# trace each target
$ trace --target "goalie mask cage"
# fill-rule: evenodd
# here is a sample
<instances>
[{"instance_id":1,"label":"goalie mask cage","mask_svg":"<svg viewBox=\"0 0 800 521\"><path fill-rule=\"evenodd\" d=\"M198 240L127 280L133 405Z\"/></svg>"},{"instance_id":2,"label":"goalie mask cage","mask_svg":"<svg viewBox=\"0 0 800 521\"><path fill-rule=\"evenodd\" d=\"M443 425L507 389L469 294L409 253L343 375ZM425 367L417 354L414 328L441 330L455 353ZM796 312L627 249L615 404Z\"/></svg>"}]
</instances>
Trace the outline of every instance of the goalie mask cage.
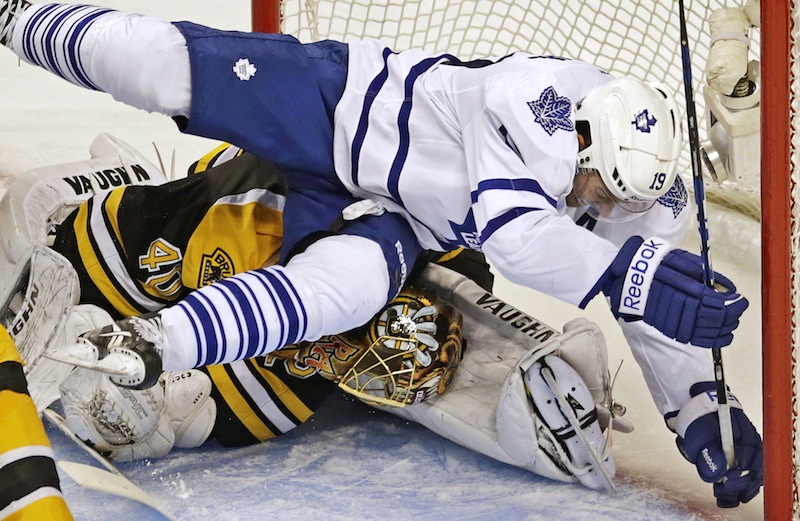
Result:
<instances>
[{"instance_id":1,"label":"goalie mask cage","mask_svg":"<svg viewBox=\"0 0 800 521\"><path fill-rule=\"evenodd\" d=\"M436 52L448 52L465 59L494 55L501 56L520 49L537 54L564 56L589 61L616 75L628 75L665 84L681 102L685 101L680 53L678 3L670 0L343 0L252 0L254 30L292 34L305 43L322 39L380 38L396 50L414 47ZM772 521L799 519L798 492L798 416L796 355L793 348L800 340L796 325L799 306L796 252L800 251L797 196L798 154L796 110L798 55L796 36L798 25L797 7L791 0L761 0L761 29L750 30L750 59L761 59L761 88L762 150L760 192L758 179L748 184L706 182L706 197L756 222L762 219L761 250L763 284L762 309L765 464L765 516ZM687 0L687 24L701 141L706 141L705 104L700 88L709 47L708 16L719 7L739 7L745 0ZM691 167L687 140L680 167L691 187ZM739 235L736 241L760 241Z\"/></svg>"}]
</instances>

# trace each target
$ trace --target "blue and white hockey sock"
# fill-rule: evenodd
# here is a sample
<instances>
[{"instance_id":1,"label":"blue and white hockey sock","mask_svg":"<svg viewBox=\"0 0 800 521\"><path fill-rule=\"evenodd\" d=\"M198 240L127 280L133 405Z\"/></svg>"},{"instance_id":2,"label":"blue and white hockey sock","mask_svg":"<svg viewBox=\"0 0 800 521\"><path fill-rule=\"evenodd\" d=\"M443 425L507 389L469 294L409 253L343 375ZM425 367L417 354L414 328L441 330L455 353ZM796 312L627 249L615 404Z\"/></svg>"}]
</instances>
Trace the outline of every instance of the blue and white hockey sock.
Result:
<instances>
[{"instance_id":1,"label":"blue and white hockey sock","mask_svg":"<svg viewBox=\"0 0 800 521\"><path fill-rule=\"evenodd\" d=\"M12 48L22 59L47 70L78 86L109 93L117 100L138 108L171 116L188 115L191 96L189 60L185 39L171 23L156 18L115 11L107 8L77 4L34 4L25 10L19 18L13 33Z\"/></svg>"},{"instance_id":2,"label":"blue and white hockey sock","mask_svg":"<svg viewBox=\"0 0 800 521\"><path fill-rule=\"evenodd\" d=\"M371 240L355 236L335 236L320 240L292 259L286 267L274 266L239 274L196 291L179 304L160 312L165 340L162 363L165 370L180 370L211 364L225 363L262 355L302 340L313 341L324 335L344 332L366 323L386 304L389 286L387 266L382 250Z\"/></svg>"}]
</instances>

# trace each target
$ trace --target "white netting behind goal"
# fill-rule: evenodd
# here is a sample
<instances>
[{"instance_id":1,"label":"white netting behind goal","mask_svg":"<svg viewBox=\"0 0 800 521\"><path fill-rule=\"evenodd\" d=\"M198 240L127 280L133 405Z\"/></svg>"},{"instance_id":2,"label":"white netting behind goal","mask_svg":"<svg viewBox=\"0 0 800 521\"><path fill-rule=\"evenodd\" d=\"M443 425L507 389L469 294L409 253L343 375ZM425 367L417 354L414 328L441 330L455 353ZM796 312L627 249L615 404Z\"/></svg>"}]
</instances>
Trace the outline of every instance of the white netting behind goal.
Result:
<instances>
[{"instance_id":1,"label":"white netting behind goal","mask_svg":"<svg viewBox=\"0 0 800 521\"><path fill-rule=\"evenodd\" d=\"M562 56L590 61L613 74L633 76L648 81L658 81L669 87L682 103L684 96L679 37L678 4L675 0L617 1L591 0L283 0L281 32L292 34L305 42L328 38L343 40L368 37L381 39L395 49L423 48L436 53L449 52L463 59L505 55L518 49L538 54ZM695 98L701 129L701 141L705 132L705 105L701 87L709 44L708 17L716 8L736 6L737 0L687 0L687 29L692 58ZM708 199L735 208L738 213L759 220L758 183L757 178L746 185L725 180L721 186L709 181L706 188ZM687 145L681 167L688 181L691 177L691 164ZM758 30L750 50L752 58L759 56Z\"/></svg>"}]
</instances>

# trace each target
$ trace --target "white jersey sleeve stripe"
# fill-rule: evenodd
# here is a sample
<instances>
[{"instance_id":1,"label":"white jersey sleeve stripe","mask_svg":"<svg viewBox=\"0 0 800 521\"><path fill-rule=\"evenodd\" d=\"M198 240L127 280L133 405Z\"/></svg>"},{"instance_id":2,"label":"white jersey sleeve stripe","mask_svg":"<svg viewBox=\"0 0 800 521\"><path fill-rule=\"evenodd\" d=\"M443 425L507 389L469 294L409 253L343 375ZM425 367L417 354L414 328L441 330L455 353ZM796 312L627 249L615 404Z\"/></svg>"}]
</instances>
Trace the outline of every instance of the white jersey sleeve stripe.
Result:
<instances>
[{"instance_id":1,"label":"white jersey sleeve stripe","mask_svg":"<svg viewBox=\"0 0 800 521\"><path fill-rule=\"evenodd\" d=\"M482 193L489 190L502 190L525 191L534 193L540 195L545 198L550 205L555 209L557 205L557 200L543 189L539 182L533 179L519 178L521 179L488 179L479 182L477 189L471 192L471 200L474 205Z\"/></svg>"},{"instance_id":2,"label":"white jersey sleeve stripe","mask_svg":"<svg viewBox=\"0 0 800 521\"><path fill-rule=\"evenodd\" d=\"M405 208L399 191L399 181L403 168L408 157L411 138L409 124L412 109L413 91L414 84L420 75L444 59L457 62L459 60L451 55L444 54L439 56L428 58L413 66L406 77L404 85L405 96L398 114L398 131L399 140L398 149L391 166L387 182L387 191L396 202Z\"/></svg>"},{"instance_id":3,"label":"white jersey sleeve stripe","mask_svg":"<svg viewBox=\"0 0 800 521\"><path fill-rule=\"evenodd\" d=\"M490 238L492 234L504 225L516 218L532 211L540 211L543 209L537 208L514 208L495 218L490 220L481 232L480 235L480 240L482 244Z\"/></svg>"},{"instance_id":4,"label":"white jersey sleeve stripe","mask_svg":"<svg viewBox=\"0 0 800 521\"><path fill-rule=\"evenodd\" d=\"M388 78L388 58L393 52L388 48L384 48L382 55L384 62L384 66L381 71L370 83L367 92L371 95L365 96L356 130L351 147L351 179L354 185L359 186L359 161L365 137L368 129L370 109L378 94Z\"/></svg>"},{"instance_id":5,"label":"white jersey sleeve stripe","mask_svg":"<svg viewBox=\"0 0 800 521\"><path fill-rule=\"evenodd\" d=\"M145 292L142 288L140 283L131 276L124 261L125 257L124 249L116 237L113 227L106 213L105 203L110 194L106 194L101 200L91 199L88 202L89 223L88 232L92 248L97 254L98 260L109 280L126 301L133 305L142 312L155 311L164 306L165 302L159 301Z\"/></svg>"}]
</instances>

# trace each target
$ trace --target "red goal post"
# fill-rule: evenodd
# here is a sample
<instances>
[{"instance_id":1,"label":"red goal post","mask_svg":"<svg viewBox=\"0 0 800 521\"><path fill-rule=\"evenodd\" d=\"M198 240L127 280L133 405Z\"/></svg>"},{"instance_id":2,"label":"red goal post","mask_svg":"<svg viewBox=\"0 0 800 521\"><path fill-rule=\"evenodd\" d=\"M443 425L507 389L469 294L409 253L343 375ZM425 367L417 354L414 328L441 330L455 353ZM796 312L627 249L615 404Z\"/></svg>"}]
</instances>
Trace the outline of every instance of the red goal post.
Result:
<instances>
[{"instance_id":1,"label":"red goal post","mask_svg":"<svg viewBox=\"0 0 800 521\"><path fill-rule=\"evenodd\" d=\"M462 58L505 54L517 49L589 60L611 72L656 80L674 88L674 94L683 101L676 1L670 0L524 0L252 0L254 30L265 32L287 32L305 41L329 38L378 37L399 48L423 47L435 52L450 52ZM746 243L754 246L753 262L762 262L762 314L765 465L765 519L777 521L800 519L797 467L800 425L798 421L797 354L800 337L797 328L800 300L797 275L800 271L800 226L797 182L800 144L797 136L798 46L794 32L800 31L796 4L790 0L761 0L761 30L751 30L750 56L760 62L761 88L761 167L748 179L730 179L720 183L706 182L707 198L743 216L753 234L742 233L740 227L726 235L718 229L727 223L711 223L711 237L725 235L719 241ZM709 110L700 91L709 44L708 17L715 9L740 6L746 0L687 0L687 21L702 142L706 140ZM691 173L688 146L682 161L682 170Z\"/></svg>"}]
</instances>

